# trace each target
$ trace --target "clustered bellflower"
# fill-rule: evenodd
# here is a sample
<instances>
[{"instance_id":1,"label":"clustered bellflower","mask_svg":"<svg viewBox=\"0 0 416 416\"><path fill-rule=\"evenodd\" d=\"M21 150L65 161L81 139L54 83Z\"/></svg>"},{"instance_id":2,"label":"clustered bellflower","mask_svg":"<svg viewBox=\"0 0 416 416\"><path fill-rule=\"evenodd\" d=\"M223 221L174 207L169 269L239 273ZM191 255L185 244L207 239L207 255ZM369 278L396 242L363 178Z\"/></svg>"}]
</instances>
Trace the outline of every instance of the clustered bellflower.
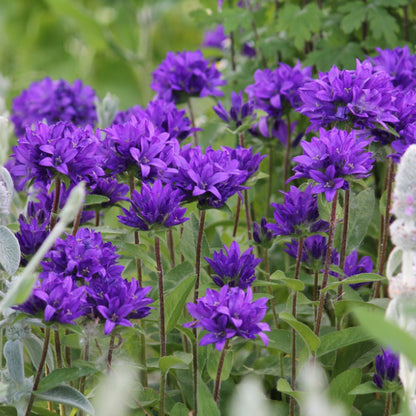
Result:
<instances>
[{"instance_id":1,"label":"clustered bellflower","mask_svg":"<svg viewBox=\"0 0 416 416\"><path fill-rule=\"evenodd\" d=\"M369 256L364 256L360 259L358 259L358 251L354 250L345 258L344 271L344 278L345 278L359 274L366 273L371 273L373 269L373 262ZM364 281L363 283L349 284L353 289L357 289L362 286L366 284Z\"/></svg>"},{"instance_id":2,"label":"clustered bellflower","mask_svg":"<svg viewBox=\"0 0 416 416\"><path fill-rule=\"evenodd\" d=\"M252 254L253 248L249 248L240 255L240 248L237 242L233 241L228 249L226 245L219 252L214 251L212 259L207 257L204 258L214 271L215 275L212 277L215 284L221 287L227 285L230 287L238 287L242 289L247 289L256 278L255 272L255 268L262 260L257 258Z\"/></svg>"},{"instance_id":3,"label":"clustered bellflower","mask_svg":"<svg viewBox=\"0 0 416 416\"><path fill-rule=\"evenodd\" d=\"M271 230L274 236L284 235L303 236L312 233L318 233L327 229L329 225L326 221L320 219L316 195L313 194L312 186L308 185L303 192L294 186L291 186L289 192L281 192L286 196L283 204L272 203L271 205L274 209L273 215L275 222L266 224L266 227Z\"/></svg>"},{"instance_id":4,"label":"clustered bellflower","mask_svg":"<svg viewBox=\"0 0 416 416\"><path fill-rule=\"evenodd\" d=\"M157 92L157 98L161 98L178 103L185 101L190 97L221 96L224 94L217 88L227 83L221 77L220 73L215 66L205 59L201 51L198 50L194 52L190 51L177 52L179 53L168 52L165 59L153 73L151 88Z\"/></svg>"},{"instance_id":5,"label":"clustered bellflower","mask_svg":"<svg viewBox=\"0 0 416 416\"><path fill-rule=\"evenodd\" d=\"M195 321L184 324L185 327L199 327L209 332L200 339L200 345L202 346L214 343L217 350L221 351L229 339L238 336L248 339L255 339L257 335L267 346L268 338L264 331L270 331L269 324L261 322L265 315L267 310L267 298L261 298L253 302L252 297L252 291L250 287L245 291L238 287L231 287L224 285L219 291L208 289L205 297L198 299L196 304L192 303L187 303L187 309Z\"/></svg>"},{"instance_id":6,"label":"clustered bellflower","mask_svg":"<svg viewBox=\"0 0 416 416\"><path fill-rule=\"evenodd\" d=\"M150 304L152 299L145 297L151 288L141 288L135 278L129 282L121 277L124 266L117 264L118 256L115 252L116 247L109 242L104 242L100 233L84 228L80 228L75 235L66 235L65 239L58 238L53 249L49 251L41 263L43 270L39 275L37 283L29 299L24 303L14 308L30 314L44 313L45 321L54 321L62 323L73 323L76 318L83 316L104 321L104 333L108 334L114 329L115 325L132 326L130 320L144 317L150 313Z\"/></svg>"},{"instance_id":7,"label":"clustered bellflower","mask_svg":"<svg viewBox=\"0 0 416 416\"><path fill-rule=\"evenodd\" d=\"M357 128L370 129L379 124L388 129L387 123L396 123L398 120L394 113L396 109L394 102L393 92L394 88L390 76L383 70L377 71L369 61L362 62L357 61L355 70L340 70L334 65L330 71L323 73L319 73L319 78L306 83L299 89L300 99L302 103L297 110L307 116L311 123L310 130L331 125L333 123L341 123L342 127L346 125Z\"/></svg>"},{"instance_id":8,"label":"clustered bellflower","mask_svg":"<svg viewBox=\"0 0 416 416\"><path fill-rule=\"evenodd\" d=\"M143 183L140 193L135 190L133 192L130 210L123 208L124 215L118 217L121 223L131 227L145 231L155 228L177 226L190 218L183 217L187 209L180 206L182 200L181 195L181 191L173 189L169 183L163 186L161 180L156 180L152 185Z\"/></svg>"},{"instance_id":9,"label":"clustered bellflower","mask_svg":"<svg viewBox=\"0 0 416 416\"><path fill-rule=\"evenodd\" d=\"M215 29L213 30L209 30L204 33L204 36L202 44L203 47L207 47L219 49L224 49L225 44L229 38L225 35L225 31L223 25L217 25Z\"/></svg>"},{"instance_id":10,"label":"clustered bellflower","mask_svg":"<svg viewBox=\"0 0 416 416\"><path fill-rule=\"evenodd\" d=\"M382 348L382 354L376 356L376 372L373 377L373 381L379 388L383 388L385 383L394 381L398 378L399 364L399 357L389 348Z\"/></svg>"},{"instance_id":11,"label":"clustered bellflower","mask_svg":"<svg viewBox=\"0 0 416 416\"><path fill-rule=\"evenodd\" d=\"M335 127L329 131L323 129L319 129L319 137L312 137L311 142L303 141L301 144L303 151L303 155L292 158L297 164L294 168L295 174L289 179L304 178L308 178L312 179L317 183L313 188L313 193L325 193L327 201L332 201L338 189L349 189L349 178L363 178L369 176L374 162L372 158L372 153L365 150L369 142L368 140L357 140L355 131L348 132Z\"/></svg>"},{"instance_id":12,"label":"clustered bellflower","mask_svg":"<svg viewBox=\"0 0 416 416\"><path fill-rule=\"evenodd\" d=\"M38 122L44 121L48 124L55 124L60 121L70 122L78 126L94 125L97 120L96 110L94 102L96 95L93 89L88 86L84 86L81 80L77 80L71 85L67 80L53 80L48 77L44 79L33 83L17 97L13 101L12 105L11 120L14 124L17 137L24 135L26 127L30 127Z\"/></svg>"}]
</instances>

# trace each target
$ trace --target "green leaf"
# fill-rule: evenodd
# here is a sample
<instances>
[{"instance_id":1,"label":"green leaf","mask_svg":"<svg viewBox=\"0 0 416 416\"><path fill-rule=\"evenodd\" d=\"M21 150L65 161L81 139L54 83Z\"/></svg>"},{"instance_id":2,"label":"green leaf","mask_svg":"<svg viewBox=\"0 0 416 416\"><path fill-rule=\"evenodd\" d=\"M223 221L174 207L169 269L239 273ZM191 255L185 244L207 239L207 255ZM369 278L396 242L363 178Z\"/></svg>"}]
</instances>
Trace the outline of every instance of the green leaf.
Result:
<instances>
[{"instance_id":1,"label":"green leaf","mask_svg":"<svg viewBox=\"0 0 416 416\"><path fill-rule=\"evenodd\" d=\"M23 346L22 342L18 339L14 340L9 340L5 343L3 352L5 357L8 371L10 375L17 384L23 384L25 379L24 369Z\"/></svg>"},{"instance_id":2,"label":"green leaf","mask_svg":"<svg viewBox=\"0 0 416 416\"><path fill-rule=\"evenodd\" d=\"M132 243L127 243L123 241L118 243L119 253L123 255L127 255L131 256L135 259L140 259L148 268L152 270L156 270L156 262L154 258L149 255L147 251L147 247L145 244L141 244L137 245Z\"/></svg>"},{"instance_id":3,"label":"green leaf","mask_svg":"<svg viewBox=\"0 0 416 416\"><path fill-rule=\"evenodd\" d=\"M170 413L170 416L189 416L190 410L182 403L176 403L174 407L172 409Z\"/></svg>"},{"instance_id":4,"label":"green leaf","mask_svg":"<svg viewBox=\"0 0 416 416\"><path fill-rule=\"evenodd\" d=\"M355 397L349 393L357 386L358 386L361 380L361 369L357 368L353 368L345 371L334 378L331 382L329 388L329 395L331 399L335 402L342 402L344 405L348 414L352 407Z\"/></svg>"},{"instance_id":5,"label":"green leaf","mask_svg":"<svg viewBox=\"0 0 416 416\"><path fill-rule=\"evenodd\" d=\"M90 402L86 398L85 396L75 389L69 386L62 385L46 391L40 392L34 391L35 398L43 400L55 402L65 404L79 409L91 415L95 414L94 413L94 409Z\"/></svg>"},{"instance_id":6,"label":"green leaf","mask_svg":"<svg viewBox=\"0 0 416 416\"><path fill-rule=\"evenodd\" d=\"M335 282L332 283L327 285L324 289L320 289L322 290L320 291L324 293L330 290L335 289L340 285L343 284L343 285L360 283L371 282L379 281L383 279L383 277L377 274L373 273L362 273L357 275L351 276L343 280Z\"/></svg>"},{"instance_id":7,"label":"green leaf","mask_svg":"<svg viewBox=\"0 0 416 416\"><path fill-rule=\"evenodd\" d=\"M196 275L191 275L180 283L165 299L165 310L166 334L172 330L177 324L178 320L182 313L185 304L191 291L194 287L196 280Z\"/></svg>"},{"instance_id":8,"label":"green leaf","mask_svg":"<svg viewBox=\"0 0 416 416\"><path fill-rule=\"evenodd\" d=\"M176 356L164 356L159 359L159 367L162 373L167 373L169 369L173 368L176 369L188 369L189 363L188 364L186 363L178 357Z\"/></svg>"},{"instance_id":9,"label":"green leaf","mask_svg":"<svg viewBox=\"0 0 416 416\"><path fill-rule=\"evenodd\" d=\"M64 368L56 369L53 371L40 381L39 386L37 391L40 392L46 391L58 386L64 383L75 380L81 377L86 376L98 372L95 368L87 367L77 368Z\"/></svg>"},{"instance_id":10,"label":"green leaf","mask_svg":"<svg viewBox=\"0 0 416 416\"><path fill-rule=\"evenodd\" d=\"M220 416L220 413L218 407L214 401L212 393L208 388L198 373L197 395L198 399L198 414L201 416Z\"/></svg>"},{"instance_id":11,"label":"green leaf","mask_svg":"<svg viewBox=\"0 0 416 416\"><path fill-rule=\"evenodd\" d=\"M374 38L378 40L384 37L387 42L388 46L393 46L397 43L397 38L396 34L399 30L398 24L393 16L384 8L371 5L368 9L368 14L369 26L371 31Z\"/></svg>"},{"instance_id":12,"label":"green leaf","mask_svg":"<svg viewBox=\"0 0 416 416\"><path fill-rule=\"evenodd\" d=\"M85 197L84 207L85 206L98 205L102 205L101 204L109 201L110 199L106 196L102 195L88 194Z\"/></svg>"},{"instance_id":13,"label":"green leaf","mask_svg":"<svg viewBox=\"0 0 416 416\"><path fill-rule=\"evenodd\" d=\"M348 224L347 247L347 251L348 253L359 247L367 232L369 226L371 222L375 205L375 201L374 190L371 188L367 188L355 195L351 193L350 202L350 214Z\"/></svg>"},{"instance_id":14,"label":"green leaf","mask_svg":"<svg viewBox=\"0 0 416 416\"><path fill-rule=\"evenodd\" d=\"M363 328L371 336L377 340L386 347L390 347L396 352L403 353L416 367L416 339L395 324L385 319L383 311L366 309L360 307L355 309L354 312Z\"/></svg>"},{"instance_id":15,"label":"green leaf","mask_svg":"<svg viewBox=\"0 0 416 416\"><path fill-rule=\"evenodd\" d=\"M348 393L351 395L361 395L377 393L381 393L384 391L375 385L373 381L369 381L367 382L359 385L353 389Z\"/></svg>"},{"instance_id":16,"label":"green leaf","mask_svg":"<svg viewBox=\"0 0 416 416\"><path fill-rule=\"evenodd\" d=\"M338 331L333 332L320 337L321 344L317 351L317 356L319 357L347 346L372 339L372 336L361 328L362 327L351 327Z\"/></svg>"},{"instance_id":17,"label":"green leaf","mask_svg":"<svg viewBox=\"0 0 416 416\"><path fill-rule=\"evenodd\" d=\"M222 11L223 24L225 33L228 34L233 31L239 28L243 28L250 29L251 25L251 20L250 11L246 9L236 8L230 8Z\"/></svg>"},{"instance_id":18,"label":"green leaf","mask_svg":"<svg viewBox=\"0 0 416 416\"><path fill-rule=\"evenodd\" d=\"M272 329L270 333L268 333L269 340L268 347L277 349L287 354L291 354L291 347L292 343L291 332L290 330L282 329Z\"/></svg>"},{"instance_id":19,"label":"green leaf","mask_svg":"<svg viewBox=\"0 0 416 416\"><path fill-rule=\"evenodd\" d=\"M361 1L350 1L352 2L345 3L338 9L341 13L345 13L345 15L341 21L341 26L345 33L351 33L355 30L361 28L362 23L366 20L366 4Z\"/></svg>"},{"instance_id":20,"label":"green leaf","mask_svg":"<svg viewBox=\"0 0 416 416\"><path fill-rule=\"evenodd\" d=\"M321 342L316 334L306 325L302 323L293 317L293 315L287 312L283 312L279 314L279 318L287 323L298 332L309 348L311 352L315 352L319 347Z\"/></svg>"},{"instance_id":21,"label":"green leaf","mask_svg":"<svg viewBox=\"0 0 416 416\"><path fill-rule=\"evenodd\" d=\"M0 264L6 272L10 275L14 275L19 267L21 254L20 251L20 246L18 241L14 234L6 227L0 224Z\"/></svg>"},{"instance_id":22,"label":"green leaf","mask_svg":"<svg viewBox=\"0 0 416 416\"><path fill-rule=\"evenodd\" d=\"M29 355L29 356L34 367L37 368L39 364L42 353L43 347L43 340L41 340L32 334L23 338L23 343L24 347ZM46 363L48 366L50 372L54 369L54 359L52 349L48 348L46 359Z\"/></svg>"},{"instance_id":23,"label":"green leaf","mask_svg":"<svg viewBox=\"0 0 416 416\"><path fill-rule=\"evenodd\" d=\"M221 355L221 351L216 350L216 348L212 346L207 362L207 369L208 373L212 380L216 380L217 373L218 369L218 365ZM230 350L226 352L223 366L221 374L221 381L228 379L232 369L233 361L233 351Z\"/></svg>"},{"instance_id":24,"label":"green leaf","mask_svg":"<svg viewBox=\"0 0 416 416\"><path fill-rule=\"evenodd\" d=\"M301 400L304 394L304 393L296 391L293 390L287 380L283 378L280 378L277 383L277 387L276 387L279 392L283 393L295 398L298 402Z\"/></svg>"}]
</instances>

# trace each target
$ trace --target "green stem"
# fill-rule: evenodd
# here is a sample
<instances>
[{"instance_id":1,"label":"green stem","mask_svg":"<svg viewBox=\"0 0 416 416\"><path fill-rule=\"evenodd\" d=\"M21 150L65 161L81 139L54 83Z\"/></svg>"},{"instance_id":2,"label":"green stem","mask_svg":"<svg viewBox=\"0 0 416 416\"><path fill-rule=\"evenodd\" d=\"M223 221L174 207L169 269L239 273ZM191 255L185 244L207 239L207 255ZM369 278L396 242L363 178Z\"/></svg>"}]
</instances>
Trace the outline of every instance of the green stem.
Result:
<instances>
[{"instance_id":1,"label":"green stem","mask_svg":"<svg viewBox=\"0 0 416 416\"><path fill-rule=\"evenodd\" d=\"M42 351L37 372L35 378L31 395L30 396L28 404L26 411L25 416L29 416L34 402L34 392L37 390L45 363L49 344L50 336L50 327L46 327L45 333L45 337Z\"/></svg>"},{"instance_id":2,"label":"green stem","mask_svg":"<svg viewBox=\"0 0 416 416\"><path fill-rule=\"evenodd\" d=\"M237 204L235 218L233 231L232 235L234 239L235 238L237 233L238 225L240 216L241 208L241 201L240 197L237 197Z\"/></svg>"},{"instance_id":3,"label":"green stem","mask_svg":"<svg viewBox=\"0 0 416 416\"><path fill-rule=\"evenodd\" d=\"M340 259L339 266L342 271L344 270L346 255L347 236L348 232L349 213L350 199L350 190L346 189L344 193L344 198L343 221L342 238L341 242ZM343 286L342 284L338 286L338 300L342 300L343 292ZM341 278L345 278L342 275Z\"/></svg>"},{"instance_id":4,"label":"green stem","mask_svg":"<svg viewBox=\"0 0 416 416\"><path fill-rule=\"evenodd\" d=\"M391 393L387 393L386 398L384 414L384 416L388 416L390 415L391 399Z\"/></svg>"},{"instance_id":5,"label":"green stem","mask_svg":"<svg viewBox=\"0 0 416 416\"><path fill-rule=\"evenodd\" d=\"M174 267L176 266L175 253L174 241L173 236L173 232L172 228L169 228L168 231L167 239L168 245L171 261L172 267Z\"/></svg>"},{"instance_id":6,"label":"green stem","mask_svg":"<svg viewBox=\"0 0 416 416\"><path fill-rule=\"evenodd\" d=\"M332 207L330 217L329 231L328 244L326 254L323 277L320 294L319 300L319 304L317 314L314 331L317 336L319 336L320 329L324 306L324 304L326 293L322 290L326 287L329 275L329 271L331 262L331 256L333 248L334 238L336 223L336 212L338 193L337 191L332 202Z\"/></svg>"},{"instance_id":7,"label":"green stem","mask_svg":"<svg viewBox=\"0 0 416 416\"><path fill-rule=\"evenodd\" d=\"M137 279L140 287L142 287L142 266L140 258L136 258L136 265ZM130 198L132 198L134 189L135 189L135 179L134 175L130 171L129 178ZM135 245L139 245L140 244L140 240L139 233L136 229L134 232L134 241Z\"/></svg>"},{"instance_id":8,"label":"green stem","mask_svg":"<svg viewBox=\"0 0 416 416\"><path fill-rule=\"evenodd\" d=\"M193 110L190 97L187 98L187 103L191 120L192 126L194 128L196 127L195 123L195 119ZM193 133L193 142L194 146L198 146L198 138L197 133L195 130Z\"/></svg>"},{"instance_id":9,"label":"green stem","mask_svg":"<svg viewBox=\"0 0 416 416\"><path fill-rule=\"evenodd\" d=\"M55 179L55 190L53 202L51 210L50 223L50 230L52 230L56 224L57 220L57 213L59 209L60 192L61 188L61 180L59 176L58 175Z\"/></svg>"},{"instance_id":10,"label":"green stem","mask_svg":"<svg viewBox=\"0 0 416 416\"><path fill-rule=\"evenodd\" d=\"M159 300L160 322L159 321L160 341L160 357L164 357L166 354L166 345L165 322L165 314L164 293L163 270L161 260L160 241L159 237L155 236L154 239L155 252L157 269L158 278Z\"/></svg>"},{"instance_id":11,"label":"green stem","mask_svg":"<svg viewBox=\"0 0 416 416\"><path fill-rule=\"evenodd\" d=\"M284 178L283 189L286 193L287 189L287 183L286 183L289 177L289 167L290 163L291 137L291 123L290 114L287 114L286 118L287 128L287 136L285 152L284 165Z\"/></svg>"},{"instance_id":12,"label":"green stem","mask_svg":"<svg viewBox=\"0 0 416 416\"><path fill-rule=\"evenodd\" d=\"M273 290L271 284L268 287L269 294L271 295L270 301L273 315L273 317L276 329L280 328L279 327L276 309L276 305L275 300L273 294ZM269 283L271 283L270 273L269 258L269 254L268 249L265 249L264 252L265 269L266 273L266 277Z\"/></svg>"},{"instance_id":13,"label":"green stem","mask_svg":"<svg viewBox=\"0 0 416 416\"><path fill-rule=\"evenodd\" d=\"M267 192L267 200L266 198L267 205L266 212L268 218L270 215L271 208L270 206L272 190L273 174L273 162L274 164L273 157L273 149L274 148L270 147L269 152L269 160L268 175L269 173Z\"/></svg>"}]
</instances>

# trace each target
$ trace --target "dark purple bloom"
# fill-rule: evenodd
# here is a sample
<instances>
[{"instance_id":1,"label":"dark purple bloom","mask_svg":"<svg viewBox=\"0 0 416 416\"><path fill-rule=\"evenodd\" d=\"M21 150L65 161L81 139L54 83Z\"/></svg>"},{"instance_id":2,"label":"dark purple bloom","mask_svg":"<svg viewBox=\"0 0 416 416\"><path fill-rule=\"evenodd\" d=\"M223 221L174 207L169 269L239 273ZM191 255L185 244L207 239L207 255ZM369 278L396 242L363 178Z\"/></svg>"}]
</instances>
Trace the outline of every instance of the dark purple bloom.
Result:
<instances>
[{"instance_id":1,"label":"dark purple bloom","mask_svg":"<svg viewBox=\"0 0 416 416\"><path fill-rule=\"evenodd\" d=\"M376 356L376 372L373 377L374 382L381 390L384 386L385 382L393 381L398 378L399 366L399 356L395 354L390 348L382 348L382 354Z\"/></svg>"},{"instance_id":2,"label":"dark purple bloom","mask_svg":"<svg viewBox=\"0 0 416 416\"><path fill-rule=\"evenodd\" d=\"M111 172L118 174L128 171L132 171L136 176L145 181L152 181L169 171L170 167L174 160L175 156L179 151L179 142L175 139L170 139L168 133L162 133L147 119L137 119L134 115L124 124L113 125L105 130L106 136L103 142L106 156L105 165Z\"/></svg>"},{"instance_id":3,"label":"dark purple bloom","mask_svg":"<svg viewBox=\"0 0 416 416\"><path fill-rule=\"evenodd\" d=\"M15 126L15 131L17 136L24 135L26 127L30 127L38 122L46 121L47 124L54 124L60 121L66 121L78 126L94 125L97 120L96 110L94 102L96 96L94 90L88 86L84 86L81 80L76 80L72 85L63 79L55 81L48 77L42 80L32 83L29 88L25 90L17 97L13 101L11 119Z\"/></svg>"},{"instance_id":4,"label":"dark purple bloom","mask_svg":"<svg viewBox=\"0 0 416 416\"><path fill-rule=\"evenodd\" d=\"M253 102L249 101L243 104L243 99L242 92L236 93L231 91L231 109L227 113L220 100L217 106L213 106L214 110L219 117L229 125L230 129L234 130L241 126L247 118L253 119L255 118Z\"/></svg>"},{"instance_id":5,"label":"dark purple bloom","mask_svg":"<svg viewBox=\"0 0 416 416\"><path fill-rule=\"evenodd\" d=\"M105 176L100 176L90 177L88 185L89 190L88 194L99 195L108 197L108 201L101 204L101 207L105 207L114 205L120 201L125 201L129 199L126 196L129 190L128 184L119 183L115 177L110 175Z\"/></svg>"},{"instance_id":6,"label":"dark purple bloom","mask_svg":"<svg viewBox=\"0 0 416 416\"><path fill-rule=\"evenodd\" d=\"M185 110L178 110L178 109L173 102L169 102L162 99L157 99L149 102L147 107L144 111L140 106L135 106L127 110L117 114L113 124L123 124L130 120L132 116L139 120L144 118L150 120L161 133L168 133L170 137L181 141L190 136L195 131L201 130L193 127L189 118L185 116L186 112Z\"/></svg>"},{"instance_id":7,"label":"dark purple bloom","mask_svg":"<svg viewBox=\"0 0 416 416\"><path fill-rule=\"evenodd\" d=\"M302 178L310 178L317 182L313 189L314 194L324 192L327 200L331 201L335 195L337 189L348 189L350 178L363 178L369 176L373 164L372 153L363 149L370 143L366 140L357 140L356 134L353 130L349 133L335 127L330 132L323 129L319 129L319 137L313 137L310 142L303 141L301 145L304 151L303 155L294 157L293 160L299 164L293 170L297 173L289 179Z\"/></svg>"},{"instance_id":8,"label":"dark purple bloom","mask_svg":"<svg viewBox=\"0 0 416 416\"><path fill-rule=\"evenodd\" d=\"M355 250L345 258L344 273L344 278L345 278L363 273L371 273L373 269L373 262L369 256L364 256L358 261L358 254L356 250ZM354 289L357 289L367 283L358 283L349 285Z\"/></svg>"},{"instance_id":9,"label":"dark purple bloom","mask_svg":"<svg viewBox=\"0 0 416 416\"><path fill-rule=\"evenodd\" d=\"M203 97L212 95L215 96L222 96L223 94L217 87L223 85L227 82L221 79L221 74L216 68L214 64L210 64L203 56L202 51L198 50L194 52L188 51L174 53L169 51L166 58L153 73L153 79L150 87L157 92L157 97L169 101L173 101L177 103L185 101L190 97L194 96Z\"/></svg>"},{"instance_id":10,"label":"dark purple bloom","mask_svg":"<svg viewBox=\"0 0 416 416\"><path fill-rule=\"evenodd\" d=\"M311 67L301 68L299 61L293 68L287 64L281 63L279 67L274 70L267 69L263 70L257 70L254 75L255 83L248 86L245 90L248 95L255 103L255 107L264 110L270 116L279 118L286 113L292 108L296 108L300 105L299 96L299 88L311 79Z\"/></svg>"},{"instance_id":11,"label":"dark purple bloom","mask_svg":"<svg viewBox=\"0 0 416 416\"><path fill-rule=\"evenodd\" d=\"M253 42L245 42L242 46L241 50L241 54L250 58L254 58L256 55L256 50Z\"/></svg>"},{"instance_id":12,"label":"dark purple bloom","mask_svg":"<svg viewBox=\"0 0 416 416\"><path fill-rule=\"evenodd\" d=\"M249 171L240 169L245 159L240 157L242 154L234 154L230 149L214 150L209 146L204 155L199 146L193 147L187 145L182 148L179 156L177 159L177 172L169 177L174 187L180 189L182 193L184 202L198 201L200 208L219 208L224 205L228 198L240 191L246 188L241 185L248 179ZM249 158L248 168L251 169L261 160L252 154Z\"/></svg>"},{"instance_id":13,"label":"dark purple bloom","mask_svg":"<svg viewBox=\"0 0 416 416\"><path fill-rule=\"evenodd\" d=\"M269 324L260 322L265 316L267 309L267 298L262 298L253 302L251 288L249 287L246 292L238 287L229 287L225 285L219 291L207 289L206 296L197 300L197 304L191 303L187 304L188 311L195 320L195 321L185 324L186 327L199 327L209 332L200 339L200 345L206 345L214 343L217 350L222 350L227 340L236 336L238 336L248 339L255 339L257 334L267 346L268 340L268 336L262 331L270 331Z\"/></svg>"},{"instance_id":14,"label":"dark purple bloom","mask_svg":"<svg viewBox=\"0 0 416 416\"><path fill-rule=\"evenodd\" d=\"M40 122L33 129L27 128L26 134L18 139L17 146L14 146L12 156L15 160L11 172L13 176L23 178L23 184L32 180L42 182L46 184L50 183L56 176L67 177L72 183L76 184L94 172L100 176L104 173L101 168L102 158L98 153L99 140L93 132L91 127L79 128L72 124L62 122L49 126Z\"/></svg>"},{"instance_id":15,"label":"dark purple bloom","mask_svg":"<svg viewBox=\"0 0 416 416\"><path fill-rule=\"evenodd\" d=\"M341 127L345 125L357 128L374 128L379 124L388 129L387 123L396 123L398 120L394 113L397 109L394 103L394 89L389 76L385 71L377 71L369 61L360 63L357 59L356 70L340 70L335 66L328 72L319 74L319 79L308 82L299 90L301 100L303 104L299 107L298 111L307 116L311 122L310 130L331 125L333 123L341 123Z\"/></svg>"},{"instance_id":16,"label":"dark purple bloom","mask_svg":"<svg viewBox=\"0 0 416 416\"><path fill-rule=\"evenodd\" d=\"M290 191L286 193L282 192L285 196L284 204L270 204L274 209L274 223L269 223L265 226L272 231L274 236L282 235L305 236L311 233L317 233L325 230L329 227L327 222L319 219L319 213L316 195L313 194L312 186L308 185L303 191L293 186L290 187Z\"/></svg>"},{"instance_id":17,"label":"dark purple bloom","mask_svg":"<svg viewBox=\"0 0 416 416\"><path fill-rule=\"evenodd\" d=\"M180 207L182 200L180 191L172 189L171 185L167 184L163 186L161 180L156 180L152 186L148 184L143 183L140 193L134 191L132 197L130 210L123 208L124 216L118 216L120 222L128 226L146 231L157 228L174 226L182 223L190 218L183 217L187 209Z\"/></svg>"},{"instance_id":18,"label":"dark purple bloom","mask_svg":"<svg viewBox=\"0 0 416 416\"><path fill-rule=\"evenodd\" d=\"M85 314L86 310L85 287L78 287L74 282L70 276L65 276L54 273L49 273L45 278L39 279L29 299L24 303L13 308L34 315L44 311L44 318L46 322L52 321L57 322L74 324L75 319Z\"/></svg>"},{"instance_id":19,"label":"dark purple bloom","mask_svg":"<svg viewBox=\"0 0 416 416\"><path fill-rule=\"evenodd\" d=\"M385 70L392 78L392 82L394 86L409 90L413 89L416 85L416 55L411 54L406 44L404 47L397 47L393 49L387 49L383 50L380 48L376 48L378 54L370 59L376 70Z\"/></svg>"},{"instance_id":20,"label":"dark purple bloom","mask_svg":"<svg viewBox=\"0 0 416 416\"><path fill-rule=\"evenodd\" d=\"M228 38L225 34L224 27L221 25L217 25L217 26L214 30L206 31L204 35L204 38L202 44L203 47L208 47L220 49L224 49L225 45L225 43L228 39Z\"/></svg>"},{"instance_id":21,"label":"dark purple bloom","mask_svg":"<svg viewBox=\"0 0 416 416\"><path fill-rule=\"evenodd\" d=\"M224 245L225 254L222 248L219 252L214 251L212 259L205 257L205 259L216 274L212 277L215 284L221 287L227 285L230 287L239 287L242 289L249 287L256 278L255 272L255 268L262 260L257 258L252 254L253 248L250 248L240 255L240 249L238 243L233 241L229 249Z\"/></svg>"},{"instance_id":22,"label":"dark purple bloom","mask_svg":"<svg viewBox=\"0 0 416 416\"><path fill-rule=\"evenodd\" d=\"M262 245L266 248L270 248L273 236L273 234L271 230L267 227L267 218L263 217L260 224L256 223L258 222L253 222L253 239L257 244L261 244Z\"/></svg>"},{"instance_id":23,"label":"dark purple bloom","mask_svg":"<svg viewBox=\"0 0 416 416\"><path fill-rule=\"evenodd\" d=\"M282 144L286 146L288 134L288 129L286 121L280 118L264 116L260 118L258 123L254 124L249 130L252 135L256 137L271 138L277 138ZM302 131L295 139L292 143L293 147L298 144L300 140L303 135ZM294 133L297 122L296 121L291 123L290 130L291 135Z\"/></svg>"}]
</instances>

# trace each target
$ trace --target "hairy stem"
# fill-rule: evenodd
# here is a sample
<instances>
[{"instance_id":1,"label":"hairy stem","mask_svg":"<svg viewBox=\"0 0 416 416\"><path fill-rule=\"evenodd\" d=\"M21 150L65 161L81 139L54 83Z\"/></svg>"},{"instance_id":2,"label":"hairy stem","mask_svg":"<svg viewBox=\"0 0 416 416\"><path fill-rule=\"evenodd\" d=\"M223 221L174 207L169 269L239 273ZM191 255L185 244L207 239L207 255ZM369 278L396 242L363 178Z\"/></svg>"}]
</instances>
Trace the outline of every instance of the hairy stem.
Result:
<instances>
[{"instance_id":1,"label":"hairy stem","mask_svg":"<svg viewBox=\"0 0 416 416\"><path fill-rule=\"evenodd\" d=\"M229 345L229 340L227 340L227 341L221 352L221 353L216 376L214 391L214 399L217 405L219 404L219 397L220 393L221 379L222 371L225 359L226 353L228 349Z\"/></svg>"},{"instance_id":2,"label":"hairy stem","mask_svg":"<svg viewBox=\"0 0 416 416\"><path fill-rule=\"evenodd\" d=\"M341 270L344 270L346 255L347 236L348 232L349 213L350 199L350 189L346 189L344 195L343 223L342 236L341 244L340 259L339 266ZM338 300L342 300L343 292L343 286L342 284L338 286ZM342 279L345 276L341 276Z\"/></svg>"},{"instance_id":3,"label":"hairy stem","mask_svg":"<svg viewBox=\"0 0 416 416\"><path fill-rule=\"evenodd\" d=\"M276 305L275 300L273 294L273 290L271 285L269 285L268 288L269 293L271 296L270 300L274 323L275 324L275 328L278 329L279 327L276 309ZM264 252L265 269L266 273L266 277L269 283L271 283L270 273L269 258L269 254L268 249L265 249Z\"/></svg>"},{"instance_id":4,"label":"hairy stem","mask_svg":"<svg viewBox=\"0 0 416 416\"><path fill-rule=\"evenodd\" d=\"M50 230L52 230L56 224L57 220L57 215L59 207L60 194L61 186L61 180L59 176L58 175L55 179L55 192L52 206L51 210L50 221Z\"/></svg>"},{"instance_id":5,"label":"hairy stem","mask_svg":"<svg viewBox=\"0 0 416 416\"><path fill-rule=\"evenodd\" d=\"M161 261L160 242L159 237L155 236L154 238L154 242L156 261L158 278L159 300L160 319L159 323L160 339L160 356L163 357L166 355L166 345L165 322L165 316L164 293L163 270Z\"/></svg>"}]
</instances>

